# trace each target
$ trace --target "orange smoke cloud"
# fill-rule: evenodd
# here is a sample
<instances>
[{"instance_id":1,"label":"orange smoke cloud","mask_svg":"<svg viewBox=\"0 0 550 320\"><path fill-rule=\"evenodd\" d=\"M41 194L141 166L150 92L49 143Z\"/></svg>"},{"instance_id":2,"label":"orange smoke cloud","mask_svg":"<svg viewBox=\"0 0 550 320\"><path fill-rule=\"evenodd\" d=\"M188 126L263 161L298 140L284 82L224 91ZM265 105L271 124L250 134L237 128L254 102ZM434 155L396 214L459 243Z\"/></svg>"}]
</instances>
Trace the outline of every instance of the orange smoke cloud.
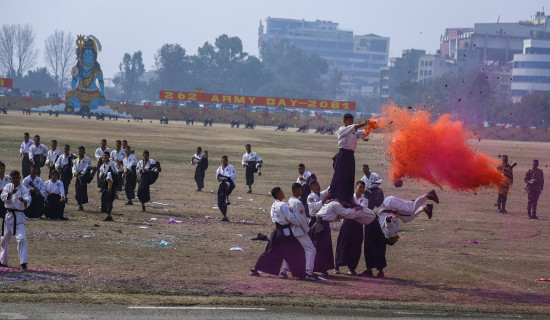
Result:
<instances>
[{"instance_id":1,"label":"orange smoke cloud","mask_svg":"<svg viewBox=\"0 0 550 320\"><path fill-rule=\"evenodd\" d=\"M387 129L386 134L389 139L389 146L388 151L391 164L389 175L394 181L401 178L410 178L427 181L441 188L446 186L454 190L476 190L482 186L493 187L501 185L504 179L503 175L494 167L500 162L476 151L468 145L467 140L474 137L474 133L464 128L461 122L451 121L449 115L444 115L434 122L429 121L431 116L427 111L416 111L412 112L392 105L383 108L384 116L378 122L376 126ZM370 130L376 130L369 125Z\"/></svg>"}]
</instances>

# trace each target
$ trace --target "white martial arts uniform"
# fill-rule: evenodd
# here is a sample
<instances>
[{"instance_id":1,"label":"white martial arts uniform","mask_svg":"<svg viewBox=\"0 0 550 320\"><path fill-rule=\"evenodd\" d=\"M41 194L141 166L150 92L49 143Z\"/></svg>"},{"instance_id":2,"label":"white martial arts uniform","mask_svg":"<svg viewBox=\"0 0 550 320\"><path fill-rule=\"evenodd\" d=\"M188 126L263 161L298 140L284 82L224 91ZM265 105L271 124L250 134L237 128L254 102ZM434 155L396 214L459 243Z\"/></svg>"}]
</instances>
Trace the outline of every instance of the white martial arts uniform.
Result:
<instances>
[{"instance_id":1,"label":"white martial arts uniform","mask_svg":"<svg viewBox=\"0 0 550 320\"><path fill-rule=\"evenodd\" d=\"M322 191L321 191L320 195L318 195L314 192L312 191L308 197L307 200L308 207L309 209L309 213L311 217L316 217L318 212L323 206L322 199L325 197L329 190L329 188L326 189Z\"/></svg>"},{"instance_id":2,"label":"white martial arts uniform","mask_svg":"<svg viewBox=\"0 0 550 320\"><path fill-rule=\"evenodd\" d=\"M95 156L97 161L99 161L99 159L103 158L103 156L105 152L109 152L110 155L111 153L111 149L106 147L104 150L100 147L95 150Z\"/></svg>"},{"instance_id":3,"label":"white martial arts uniform","mask_svg":"<svg viewBox=\"0 0 550 320\"><path fill-rule=\"evenodd\" d=\"M62 152L57 148L54 150L49 149L46 158L45 166L55 165L56 162L59 156L60 157L62 154Z\"/></svg>"},{"instance_id":4,"label":"white martial arts uniform","mask_svg":"<svg viewBox=\"0 0 550 320\"><path fill-rule=\"evenodd\" d=\"M128 170L132 170L132 167L137 166L138 162L137 158L134 154L130 154L129 156L124 158L123 163L123 167L125 171Z\"/></svg>"},{"instance_id":5,"label":"white martial arts uniform","mask_svg":"<svg viewBox=\"0 0 550 320\"><path fill-rule=\"evenodd\" d=\"M27 244L26 233L25 229L26 217L23 212L26 208L23 202L19 200L19 197L23 198L27 203L27 208L31 202L31 196L29 190L20 184L17 188L17 192L8 197L9 192L14 191L14 185L9 182L4 188L0 196L5 205L6 209L14 212L8 211L4 219L4 226L3 235L0 241L0 263L4 265L8 265L8 257L9 245L13 236L14 226L14 219L16 223L15 236L18 243L18 252L20 264L28 263Z\"/></svg>"},{"instance_id":6,"label":"white martial arts uniform","mask_svg":"<svg viewBox=\"0 0 550 320\"><path fill-rule=\"evenodd\" d=\"M58 158L55 164L55 167L57 171L58 171L60 175L61 173L59 170L64 166L68 164L68 158L71 156L75 157L73 156L75 155L69 154L67 157L63 152Z\"/></svg>"},{"instance_id":7,"label":"white martial arts uniform","mask_svg":"<svg viewBox=\"0 0 550 320\"><path fill-rule=\"evenodd\" d=\"M292 232L296 238L300 243L304 249L305 253L305 268L306 272L313 272L314 265L316 253L315 247L311 239L308 234L310 228L309 227L306 215L305 214L305 209L301 201L297 198L293 196L289 199L288 204L291 211L294 215L299 224L297 225L291 224L290 229L291 227ZM283 270L289 270L289 266L285 260L283 263Z\"/></svg>"},{"instance_id":8,"label":"white martial arts uniform","mask_svg":"<svg viewBox=\"0 0 550 320\"><path fill-rule=\"evenodd\" d=\"M45 182L45 190L47 197L51 194L58 194L62 197L65 198L64 186L62 182L60 180L56 180L54 183L51 179Z\"/></svg>"},{"instance_id":9,"label":"white martial arts uniform","mask_svg":"<svg viewBox=\"0 0 550 320\"><path fill-rule=\"evenodd\" d=\"M20 154L22 157L23 153L27 153L28 155L30 147L34 144L34 141L30 140L26 142L24 141L22 142L20 150Z\"/></svg>"},{"instance_id":10,"label":"white martial arts uniform","mask_svg":"<svg viewBox=\"0 0 550 320\"><path fill-rule=\"evenodd\" d=\"M152 165L156 164L155 160L154 160L150 158L148 162L144 165L142 160L139 161L136 167L136 170L139 171L142 169L146 169L149 170L151 165Z\"/></svg>"},{"instance_id":11,"label":"white martial arts uniform","mask_svg":"<svg viewBox=\"0 0 550 320\"><path fill-rule=\"evenodd\" d=\"M355 151L357 144L357 138L364 138L364 130L356 131L354 124L347 126L342 126L337 130L338 138L338 145L340 149L346 149L350 150Z\"/></svg>"},{"instance_id":12,"label":"white martial arts uniform","mask_svg":"<svg viewBox=\"0 0 550 320\"><path fill-rule=\"evenodd\" d=\"M193 164L194 165L199 163L202 158L203 158L204 154L203 152L202 152L198 154L194 154L192 157L191 164Z\"/></svg>"},{"instance_id":13,"label":"white martial arts uniform","mask_svg":"<svg viewBox=\"0 0 550 320\"><path fill-rule=\"evenodd\" d=\"M428 199L426 193L413 201L406 200L391 196L385 198L384 201L378 210L379 216L379 221L383 232L387 239L397 235L399 227L399 220L400 220L406 223L412 221L415 217L424 212L424 206L422 206ZM394 214L400 219L392 218L390 222L386 221L386 216Z\"/></svg>"},{"instance_id":14,"label":"white martial arts uniform","mask_svg":"<svg viewBox=\"0 0 550 320\"><path fill-rule=\"evenodd\" d=\"M356 194L354 192L354 196L353 198L355 202L355 203L368 208L368 199L361 195L360 198L357 198Z\"/></svg>"},{"instance_id":15,"label":"white martial arts uniform","mask_svg":"<svg viewBox=\"0 0 550 320\"><path fill-rule=\"evenodd\" d=\"M30 185L31 180L35 188L37 189L41 192L40 193L44 198L45 200L46 194L45 187L43 179L42 179L38 176L35 177L34 180L30 177L32 176L30 175L23 179L23 180L21 184L30 191L30 190L34 188Z\"/></svg>"},{"instance_id":16,"label":"white martial arts uniform","mask_svg":"<svg viewBox=\"0 0 550 320\"><path fill-rule=\"evenodd\" d=\"M236 185L235 180L236 182L236 173L234 168L232 165L228 164L224 170L222 165L216 171L216 178L218 182L220 182L224 180L227 178L223 177L219 178L218 175L219 174L229 177L230 177L234 184ZM230 186L229 182L226 182L228 186Z\"/></svg>"},{"instance_id":17,"label":"white martial arts uniform","mask_svg":"<svg viewBox=\"0 0 550 320\"><path fill-rule=\"evenodd\" d=\"M301 184L303 187L307 181L307 178L311 176L311 173L308 171L304 171L304 173L299 177L298 177L296 182ZM303 180L299 178L303 178L305 180Z\"/></svg>"},{"instance_id":18,"label":"white martial arts uniform","mask_svg":"<svg viewBox=\"0 0 550 320\"><path fill-rule=\"evenodd\" d=\"M36 144L32 144L29 148L29 159L32 160L35 155L37 155L41 154L45 156L45 158L48 154L48 148L43 144L38 145L40 146L36 146Z\"/></svg>"},{"instance_id":19,"label":"white martial arts uniform","mask_svg":"<svg viewBox=\"0 0 550 320\"><path fill-rule=\"evenodd\" d=\"M251 153L245 153L243 156L242 161L242 165L247 165L249 161L256 161L256 168L260 166L261 166L260 160L261 162L262 160L258 154L253 151L249 152Z\"/></svg>"},{"instance_id":20,"label":"white martial arts uniform","mask_svg":"<svg viewBox=\"0 0 550 320\"><path fill-rule=\"evenodd\" d=\"M371 171L369 179L368 179L365 174L361 179L365 184L366 189L371 189L379 187L380 184L382 184L383 180L379 175Z\"/></svg>"},{"instance_id":21,"label":"white martial arts uniform","mask_svg":"<svg viewBox=\"0 0 550 320\"><path fill-rule=\"evenodd\" d=\"M116 164L116 168L118 172L122 172L123 171L123 167L122 163L124 159L126 156L125 151L122 149L118 151L116 150L111 151L110 160L115 162ZM117 160L122 162L121 163L119 166L116 162Z\"/></svg>"},{"instance_id":22,"label":"white martial arts uniform","mask_svg":"<svg viewBox=\"0 0 550 320\"><path fill-rule=\"evenodd\" d=\"M337 201L333 201L326 204L317 212L317 216L322 218L325 221L331 222L340 219L353 219L362 224L363 225L369 225L376 218L376 214L365 206L361 206L353 208L345 208Z\"/></svg>"},{"instance_id":23,"label":"white martial arts uniform","mask_svg":"<svg viewBox=\"0 0 550 320\"><path fill-rule=\"evenodd\" d=\"M72 169L73 175L78 174L86 174L88 168L93 166L91 160L86 156L85 155L82 159L78 158L76 158L73 162L73 167Z\"/></svg>"},{"instance_id":24,"label":"white martial arts uniform","mask_svg":"<svg viewBox=\"0 0 550 320\"><path fill-rule=\"evenodd\" d=\"M4 177L1 177L0 180L0 193L4 187L9 183L11 183L11 179L9 175L4 175Z\"/></svg>"},{"instance_id":25,"label":"white martial arts uniform","mask_svg":"<svg viewBox=\"0 0 550 320\"><path fill-rule=\"evenodd\" d=\"M110 159L108 163L103 163L100 167L100 180L103 175L106 181L109 180L112 182L114 181L113 178L111 171L109 171L109 168L111 168L112 172L116 173L117 171L116 163L113 161L112 162Z\"/></svg>"}]
</instances>

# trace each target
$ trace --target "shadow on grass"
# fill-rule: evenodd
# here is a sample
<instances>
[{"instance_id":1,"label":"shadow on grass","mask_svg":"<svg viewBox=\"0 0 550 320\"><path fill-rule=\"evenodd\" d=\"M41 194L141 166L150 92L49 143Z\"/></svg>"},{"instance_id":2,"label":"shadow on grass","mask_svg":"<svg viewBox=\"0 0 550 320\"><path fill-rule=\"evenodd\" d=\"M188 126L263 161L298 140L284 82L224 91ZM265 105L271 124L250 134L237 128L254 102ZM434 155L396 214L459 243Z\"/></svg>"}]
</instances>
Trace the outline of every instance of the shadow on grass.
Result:
<instances>
[{"instance_id":1,"label":"shadow on grass","mask_svg":"<svg viewBox=\"0 0 550 320\"><path fill-rule=\"evenodd\" d=\"M71 279L77 276L75 275L63 272L59 270L54 270L34 268L30 268L24 271L19 268L7 267L0 267L0 280L5 281L59 281Z\"/></svg>"}]
</instances>

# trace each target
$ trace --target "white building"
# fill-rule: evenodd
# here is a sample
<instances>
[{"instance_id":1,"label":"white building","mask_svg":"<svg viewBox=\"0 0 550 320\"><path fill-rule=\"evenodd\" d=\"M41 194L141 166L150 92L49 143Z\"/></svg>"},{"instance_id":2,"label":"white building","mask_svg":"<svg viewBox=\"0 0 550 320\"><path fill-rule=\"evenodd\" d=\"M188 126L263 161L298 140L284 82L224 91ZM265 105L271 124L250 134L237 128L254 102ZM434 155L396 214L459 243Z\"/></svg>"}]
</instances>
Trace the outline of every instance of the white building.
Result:
<instances>
[{"instance_id":1,"label":"white building","mask_svg":"<svg viewBox=\"0 0 550 320\"><path fill-rule=\"evenodd\" d=\"M530 93L541 92L550 94L550 33L536 33L533 38L524 40L524 44L523 53L514 55L512 75L511 94L512 100L517 101L522 97Z\"/></svg>"}]
</instances>

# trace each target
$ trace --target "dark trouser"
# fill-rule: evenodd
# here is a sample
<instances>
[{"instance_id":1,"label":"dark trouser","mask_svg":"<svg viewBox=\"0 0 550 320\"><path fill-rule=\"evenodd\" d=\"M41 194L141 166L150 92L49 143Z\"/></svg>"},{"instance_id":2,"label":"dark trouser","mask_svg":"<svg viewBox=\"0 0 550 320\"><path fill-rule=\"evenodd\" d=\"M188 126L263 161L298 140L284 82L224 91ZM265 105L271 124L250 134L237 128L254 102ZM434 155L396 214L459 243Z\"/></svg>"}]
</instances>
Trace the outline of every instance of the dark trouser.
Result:
<instances>
[{"instance_id":1,"label":"dark trouser","mask_svg":"<svg viewBox=\"0 0 550 320\"><path fill-rule=\"evenodd\" d=\"M6 210L4 202L0 199L0 218L4 218L7 212L7 208Z\"/></svg>"},{"instance_id":2,"label":"dark trouser","mask_svg":"<svg viewBox=\"0 0 550 320\"><path fill-rule=\"evenodd\" d=\"M31 165L28 154L24 154L22 160L22 179L29 175L30 175L30 165Z\"/></svg>"},{"instance_id":3,"label":"dark trouser","mask_svg":"<svg viewBox=\"0 0 550 320\"><path fill-rule=\"evenodd\" d=\"M305 213L308 218L310 218L309 211L309 207L307 202L307 198L311 192L311 191L308 184L307 183L302 186L302 195L300 196L300 200L302 203L305 209Z\"/></svg>"},{"instance_id":4,"label":"dark trouser","mask_svg":"<svg viewBox=\"0 0 550 320\"><path fill-rule=\"evenodd\" d=\"M499 188L498 196L497 200L497 204L498 210L505 210L507 198L508 190L503 190Z\"/></svg>"},{"instance_id":5,"label":"dark trouser","mask_svg":"<svg viewBox=\"0 0 550 320\"><path fill-rule=\"evenodd\" d=\"M227 197L231 194L235 186L234 182L229 178L227 180L221 181L220 185L219 186L217 194L218 198L218 207L220 210L223 216L225 217L227 212L227 206L226 201ZM229 182L230 185L228 187L226 182Z\"/></svg>"},{"instance_id":6,"label":"dark trouser","mask_svg":"<svg viewBox=\"0 0 550 320\"><path fill-rule=\"evenodd\" d=\"M125 174L125 181L124 188L126 196L129 201L135 199L135 190L137 179L135 171L135 168L132 168L132 170L128 170Z\"/></svg>"},{"instance_id":7,"label":"dark trouser","mask_svg":"<svg viewBox=\"0 0 550 320\"><path fill-rule=\"evenodd\" d=\"M96 172L97 186L100 190L103 187L104 181L102 181L99 177L100 172L100 168L103 163L103 158L100 158L98 161L96 169L95 167Z\"/></svg>"},{"instance_id":8,"label":"dark trouser","mask_svg":"<svg viewBox=\"0 0 550 320\"><path fill-rule=\"evenodd\" d=\"M26 209L24 211L25 216L29 218L36 218L41 217L44 213L44 198L40 195L39 195L35 192L31 192L31 202L30 206Z\"/></svg>"},{"instance_id":9,"label":"dark trouser","mask_svg":"<svg viewBox=\"0 0 550 320\"><path fill-rule=\"evenodd\" d=\"M200 164L197 164L195 171L194 179L195 179L197 186L197 187L199 190L204 188L204 184L205 172Z\"/></svg>"},{"instance_id":10,"label":"dark trouser","mask_svg":"<svg viewBox=\"0 0 550 320\"><path fill-rule=\"evenodd\" d=\"M354 187L355 183L355 164L354 151L347 149L343 149L341 148L333 159L333 164L334 172L330 187L332 198L350 202L353 200Z\"/></svg>"},{"instance_id":11,"label":"dark trouser","mask_svg":"<svg viewBox=\"0 0 550 320\"><path fill-rule=\"evenodd\" d=\"M64 186L65 198L66 196L67 199L68 195L69 186L72 180L73 175L72 172L71 167L70 165L66 165L61 168L61 169L59 173L60 175L60 182L61 180Z\"/></svg>"},{"instance_id":12,"label":"dark trouser","mask_svg":"<svg viewBox=\"0 0 550 320\"><path fill-rule=\"evenodd\" d=\"M51 194L47 196L47 201L45 213L46 218L53 219L60 219L63 217L64 213L65 203L60 201L61 197L59 194Z\"/></svg>"},{"instance_id":13,"label":"dark trouser","mask_svg":"<svg viewBox=\"0 0 550 320\"><path fill-rule=\"evenodd\" d=\"M246 184L247 186L251 186L254 182L254 173L258 172L257 171L256 166L257 161L249 161L247 162L246 171Z\"/></svg>"},{"instance_id":14,"label":"dark trouser","mask_svg":"<svg viewBox=\"0 0 550 320\"><path fill-rule=\"evenodd\" d=\"M382 189L376 187L368 190L366 190L364 195L365 197L368 201L368 208L372 210L375 208L373 207L378 207L383 203L384 199L384 194L382 190Z\"/></svg>"},{"instance_id":15,"label":"dark trouser","mask_svg":"<svg viewBox=\"0 0 550 320\"><path fill-rule=\"evenodd\" d=\"M315 224L312 226L313 232L311 236L312 241L316 249L316 254L314 266L314 272L326 272L330 269L334 269L334 258L330 226L329 222L325 221L318 217L317 216Z\"/></svg>"},{"instance_id":16,"label":"dark trouser","mask_svg":"<svg viewBox=\"0 0 550 320\"><path fill-rule=\"evenodd\" d=\"M366 265L367 269L375 268L381 270L387 266L386 259L386 239L381 229L378 217L370 224L365 226L364 231L364 253Z\"/></svg>"},{"instance_id":17,"label":"dark trouser","mask_svg":"<svg viewBox=\"0 0 550 320\"><path fill-rule=\"evenodd\" d=\"M75 184L75 198L79 206L88 203L87 185L86 178L84 177L82 178L77 178Z\"/></svg>"},{"instance_id":18,"label":"dark trouser","mask_svg":"<svg viewBox=\"0 0 550 320\"><path fill-rule=\"evenodd\" d=\"M283 259L288 263L291 272L294 277L303 277L305 270L305 254L303 248L291 232L288 224L286 227L290 233L290 236L285 236L283 230L285 226L278 225L276 229L272 233L264 252L258 259L255 266L255 269L273 275L278 275L280 271Z\"/></svg>"},{"instance_id":19,"label":"dark trouser","mask_svg":"<svg viewBox=\"0 0 550 320\"><path fill-rule=\"evenodd\" d=\"M116 186L115 191L122 191L123 189L124 181L123 172L119 172L117 173L113 173L113 179L116 179Z\"/></svg>"},{"instance_id":20,"label":"dark trouser","mask_svg":"<svg viewBox=\"0 0 550 320\"><path fill-rule=\"evenodd\" d=\"M138 190L137 194L139 201L143 204L150 201L151 200L150 195L150 178L151 172L144 172L141 176L138 186Z\"/></svg>"},{"instance_id":21,"label":"dark trouser","mask_svg":"<svg viewBox=\"0 0 550 320\"><path fill-rule=\"evenodd\" d=\"M41 168L43 164L39 163L42 161L40 161L41 155L35 155L33 158L34 163L36 166L36 173L39 178L41 174Z\"/></svg>"},{"instance_id":22,"label":"dark trouser","mask_svg":"<svg viewBox=\"0 0 550 320\"><path fill-rule=\"evenodd\" d=\"M337 240L336 257L335 264L337 267L342 266L347 266L350 270L354 270L357 268L360 258L363 239L363 225L354 220L345 219L342 225Z\"/></svg>"},{"instance_id":23,"label":"dark trouser","mask_svg":"<svg viewBox=\"0 0 550 320\"><path fill-rule=\"evenodd\" d=\"M529 190L528 193L528 204L527 208L528 214L529 217L534 216L536 216L537 205L540 194L540 190Z\"/></svg>"},{"instance_id":24,"label":"dark trouser","mask_svg":"<svg viewBox=\"0 0 550 320\"><path fill-rule=\"evenodd\" d=\"M113 207L113 203L115 199L115 192L114 188L110 189L106 188L102 188L101 203L101 212L110 214L112 211Z\"/></svg>"}]
</instances>

